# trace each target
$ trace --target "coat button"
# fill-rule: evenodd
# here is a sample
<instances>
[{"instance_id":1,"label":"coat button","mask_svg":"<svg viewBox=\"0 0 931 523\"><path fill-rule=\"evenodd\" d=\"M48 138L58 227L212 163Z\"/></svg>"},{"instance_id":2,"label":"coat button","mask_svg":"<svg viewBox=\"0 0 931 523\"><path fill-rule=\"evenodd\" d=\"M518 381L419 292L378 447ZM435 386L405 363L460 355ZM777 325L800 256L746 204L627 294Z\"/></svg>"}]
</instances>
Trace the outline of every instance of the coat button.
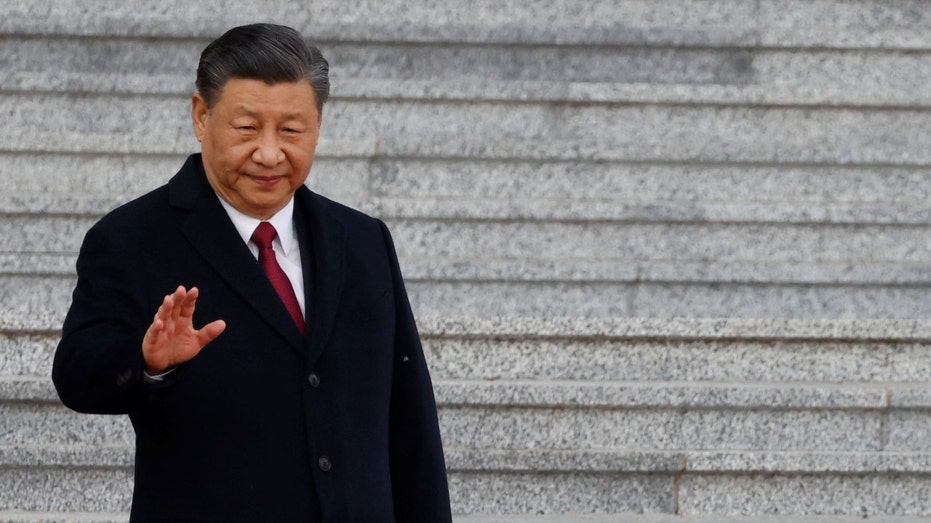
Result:
<instances>
[{"instance_id":1,"label":"coat button","mask_svg":"<svg viewBox=\"0 0 931 523\"><path fill-rule=\"evenodd\" d=\"M320 380L319 376L315 373L311 373L308 378L308 381L311 387L317 388L320 384Z\"/></svg>"},{"instance_id":2,"label":"coat button","mask_svg":"<svg viewBox=\"0 0 931 523\"><path fill-rule=\"evenodd\" d=\"M324 457L319 458L318 463L319 466L322 471L327 472L331 470L332 464L330 460L326 456L322 456Z\"/></svg>"}]
</instances>

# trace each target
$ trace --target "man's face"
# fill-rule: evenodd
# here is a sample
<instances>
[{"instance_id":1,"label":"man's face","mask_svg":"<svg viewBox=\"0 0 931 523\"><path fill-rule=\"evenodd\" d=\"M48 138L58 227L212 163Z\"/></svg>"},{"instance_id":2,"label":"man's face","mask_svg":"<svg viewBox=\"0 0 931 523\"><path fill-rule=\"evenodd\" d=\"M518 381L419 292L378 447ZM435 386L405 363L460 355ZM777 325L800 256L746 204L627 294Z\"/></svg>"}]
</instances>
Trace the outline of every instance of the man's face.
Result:
<instances>
[{"instance_id":1,"label":"man's face","mask_svg":"<svg viewBox=\"0 0 931 523\"><path fill-rule=\"evenodd\" d=\"M196 137L201 142L204 167L211 186L226 201L239 211L258 219L267 219L285 206L295 192L305 181L311 169L318 140L322 114L316 109L315 96L309 81L286 82L269 85L259 80L234 78L227 81L216 104L210 110L199 93L193 96L192 115Z\"/></svg>"}]
</instances>

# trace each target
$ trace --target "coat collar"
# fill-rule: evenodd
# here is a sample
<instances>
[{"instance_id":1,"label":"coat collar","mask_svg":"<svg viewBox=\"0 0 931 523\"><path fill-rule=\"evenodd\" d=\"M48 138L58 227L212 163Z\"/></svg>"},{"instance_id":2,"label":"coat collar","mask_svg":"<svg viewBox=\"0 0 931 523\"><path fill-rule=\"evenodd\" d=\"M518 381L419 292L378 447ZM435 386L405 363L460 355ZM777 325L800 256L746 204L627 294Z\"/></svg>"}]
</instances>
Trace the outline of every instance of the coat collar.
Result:
<instances>
[{"instance_id":1,"label":"coat collar","mask_svg":"<svg viewBox=\"0 0 931 523\"><path fill-rule=\"evenodd\" d=\"M343 224L329 212L329 201L302 186L295 194L295 222L301 248L305 293L305 306L309 319L306 339L299 334L276 293L237 232L207 180L199 153L190 156L176 176L168 184L170 205L188 211L189 215L180 228L182 233L204 260L214 268L234 291L266 322L312 363L321 355L332 331L344 279L345 238Z\"/></svg>"},{"instance_id":2,"label":"coat collar","mask_svg":"<svg viewBox=\"0 0 931 523\"><path fill-rule=\"evenodd\" d=\"M301 247L305 279L305 293L309 316L309 358L312 364L326 346L333 329L345 278L346 235L342 222L331 213L329 200L317 195L304 186L295 193L296 217L296 227Z\"/></svg>"}]
</instances>

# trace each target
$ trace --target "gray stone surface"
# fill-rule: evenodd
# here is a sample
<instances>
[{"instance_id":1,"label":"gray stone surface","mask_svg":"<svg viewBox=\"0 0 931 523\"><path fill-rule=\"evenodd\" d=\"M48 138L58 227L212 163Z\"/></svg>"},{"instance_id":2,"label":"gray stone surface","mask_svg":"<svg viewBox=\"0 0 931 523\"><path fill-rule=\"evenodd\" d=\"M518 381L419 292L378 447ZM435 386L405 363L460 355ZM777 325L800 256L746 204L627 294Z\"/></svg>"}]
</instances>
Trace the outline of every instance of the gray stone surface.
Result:
<instances>
[{"instance_id":1,"label":"gray stone surface","mask_svg":"<svg viewBox=\"0 0 931 523\"><path fill-rule=\"evenodd\" d=\"M0 22L0 31L7 33L53 35L61 34L123 36L159 36L192 37L217 36L231 26L263 20L302 26L308 21L308 11L300 0L279 0L258 4L242 0L211 0L195 3L174 0L154 4L142 1L91 0L78 4L64 3L53 0L29 0L4 6L4 16Z\"/></svg>"},{"instance_id":2,"label":"gray stone surface","mask_svg":"<svg viewBox=\"0 0 931 523\"><path fill-rule=\"evenodd\" d=\"M757 52L752 55L753 83L772 93L780 93L779 86L808 86L814 93L819 92L849 97L851 101L858 99L869 105L865 95L878 95L882 100L901 96L903 100L918 100L918 92L908 96L907 92L916 89L931 73L931 57L926 52L918 53L884 48L880 50L863 51L828 49L799 51L795 49L789 50L772 50ZM800 11L785 14L793 18ZM883 95L876 91L887 91ZM830 12L837 13L840 9Z\"/></svg>"},{"instance_id":3,"label":"gray stone surface","mask_svg":"<svg viewBox=\"0 0 931 523\"><path fill-rule=\"evenodd\" d=\"M4 303L4 309L0 317L0 328L10 328L20 330L59 328L71 303L71 296L76 278L56 276L34 276L0 275L0 303Z\"/></svg>"},{"instance_id":4,"label":"gray stone surface","mask_svg":"<svg viewBox=\"0 0 931 523\"><path fill-rule=\"evenodd\" d=\"M719 118L713 115L686 115L666 129L642 129L642 137L630 128L627 136L612 130L599 139L570 137L556 141L508 135L522 129L542 128L542 114L515 115L515 119L502 127L484 129L486 133L457 137L430 132L423 125L436 118L435 125L452 129L452 122L442 122L442 114L471 120L477 117L447 107L437 109L438 113L414 115L417 111L403 113L423 120L394 123L411 125L393 129L384 121L385 126L360 137L364 116L334 109L331 115L335 131L326 131L319 150L322 156L369 157L379 154L394 156L416 156L496 160L509 159L541 161L736 162L879 164L911 166L928 164L929 158L924 152L923 124L916 113L895 117L902 121L871 122L865 117L860 123L852 113L849 118L832 116L814 124L796 121L777 129L767 127L764 114L745 114L729 129L706 129L704 135L695 129L705 128L705 122ZM31 123L19 122L17 131L0 133L6 150L16 152L136 154L187 154L196 150L196 143L186 130L145 134L67 131L43 131ZM672 115L644 114L617 114L616 118L632 121L673 119ZM578 123L569 133L591 134L599 122ZM642 108L629 108L618 112L653 113ZM416 140L408 138L422 131L429 135ZM522 116L531 119L538 117L537 123L521 121ZM339 136L343 129L356 136ZM476 123L475 129L483 128L485 123Z\"/></svg>"},{"instance_id":5,"label":"gray stone surface","mask_svg":"<svg viewBox=\"0 0 931 523\"><path fill-rule=\"evenodd\" d=\"M824 514L858 516L869 518L874 515L931 516L928 493L931 488L931 479L925 475L893 474L843 475L774 475L770 474L736 475L703 474L699 475L685 475L682 479L679 495L679 508L682 514L720 514L724 515L775 514L811 515Z\"/></svg>"},{"instance_id":6,"label":"gray stone surface","mask_svg":"<svg viewBox=\"0 0 931 523\"><path fill-rule=\"evenodd\" d=\"M706 46L741 45L912 48L929 48L927 29L931 17L924 2L914 0L889 3L876 0L851 4L835 0L790 3L771 0L756 4L722 0L664 2L661 6L640 0L620 0L590 4L561 0L530 4L484 2L438 7L432 3L374 2L357 3L349 7L337 1L315 2L308 7L299 2L281 0L259 7L249 2L218 0L193 5L175 1L155 7L143 2L119 2L112 0L85 2L78 8L48 0L32 0L7 7L0 31L16 34L29 33L46 34L201 37L217 34L231 25L262 19L287 22L318 38L462 42L573 43Z\"/></svg>"},{"instance_id":7,"label":"gray stone surface","mask_svg":"<svg viewBox=\"0 0 931 523\"><path fill-rule=\"evenodd\" d=\"M321 43L323 51L333 66L334 93L342 96L364 94L381 97L395 89L412 88L399 92L418 97L428 94L443 98L453 96L457 88L482 98L495 94L518 100L522 97L533 99L539 96L568 95L567 85L582 83L725 85L744 85L753 82L752 55L746 50L713 50L682 48L595 47L479 45L435 46L422 45L382 46L334 43ZM509 96L504 93L512 86L525 88L522 95L516 90Z\"/></svg>"},{"instance_id":8,"label":"gray stone surface","mask_svg":"<svg viewBox=\"0 0 931 523\"><path fill-rule=\"evenodd\" d=\"M707 385L678 386L661 383L646 385L564 385L542 382L533 386L436 381L436 390L445 442L453 448L497 449L581 449L744 450L880 451L884 445L891 450L928 450L924 448L899 449L892 438L883 436L896 423L896 416L883 414L884 394L878 389L849 387L845 390L801 390L790 386L759 388ZM125 416L82 416L55 404L43 403L56 399L50 385L26 381L19 385L7 382L0 389L0 400L17 400L0 405L6 428L0 435L0 445L131 445L133 433Z\"/></svg>"},{"instance_id":9,"label":"gray stone surface","mask_svg":"<svg viewBox=\"0 0 931 523\"><path fill-rule=\"evenodd\" d=\"M409 277L439 279L629 281L633 280L676 281L823 283L927 283L931 274L931 267L925 263L931 230L885 226L796 226L680 224L513 222L476 222L457 223L391 220L390 224L401 256L418 260L416 273L406 272Z\"/></svg>"},{"instance_id":10,"label":"gray stone surface","mask_svg":"<svg viewBox=\"0 0 931 523\"><path fill-rule=\"evenodd\" d=\"M385 160L373 164L372 195L379 203L379 208L390 215L480 218L663 221L797 222L900 223L920 223L929 218L926 202L931 195L931 182L923 170L882 167L774 166L560 162L539 163L506 161L449 163L441 160Z\"/></svg>"},{"instance_id":11,"label":"gray stone surface","mask_svg":"<svg viewBox=\"0 0 931 523\"><path fill-rule=\"evenodd\" d=\"M639 450L653 449L670 450L775 450L792 451L803 450L863 452L880 450L881 416L877 413L830 411L768 411L692 410L674 411L662 409L636 410L589 410L558 408L520 409L516 408L486 409L467 407L441 410L440 416L445 442L454 447L470 446L474 448L556 449L575 448L598 449L625 448Z\"/></svg>"},{"instance_id":12,"label":"gray stone surface","mask_svg":"<svg viewBox=\"0 0 931 523\"><path fill-rule=\"evenodd\" d=\"M0 273L12 275L63 275L74 276L76 253L26 253L14 252L12 253L0 253Z\"/></svg>"},{"instance_id":13,"label":"gray stone surface","mask_svg":"<svg viewBox=\"0 0 931 523\"><path fill-rule=\"evenodd\" d=\"M532 317L573 316L597 318L628 317L669 318L679 317L798 318L854 318L911 319L931 316L931 308L924 286L862 286L776 285L695 283L487 282L430 281L407 277L407 289L417 317ZM0 299L9 305L0 321L17 328L48 328L60 325L69 305L74 283L72 276L0 276Z\"/></svg>"},{"instance_id":14,"label":"gray stone surface","mask_svg":"<svg viewBox=\"0 0 931 523\"><path fill-rule=\"evenodd\" d=\"M557 92L566 94L565 85L570 82L598 82L744 85L753 82L752 55L746 50L711 50L680 48L637 48L486 45L433 46L418 44L399 44L388 46L371 43L344 42L339 37L335 40L316 40L332 67L333 93L339 97L353 96L401 85L414 86L419 81L429 81L407 94L443 96L446 89L478 87L492 80L485 90L501 82L539 82L561 88ZM0 43L4 58L3 66L11 75L0 80L0 86L10 90L62 90L137 93L190 94L194 89L194 65L208 39L184 40L142 38L57 39L9 38Z\"/></svg>"},{"instance_id":15,"label":"gray stone surface","mask_svg":"<svg viewBox=\"0 0 931 523\"><path fill-rule=\"evenodd\" d=\"M388 154L409 155L447 154L464 155L505 155L520 158L544 154L558 157L684 161L877 164L910 165L929 163L928 123L922 111L909 110L768 108L764 107L640 106L553 107L538 104L385 102L377 105L336 99L327 108L325 136L335 139L379 139L379 150ZM189 133L187 98L84 96L80 104L59 95L9 94L0 99L0 113L6 114L11 128L77 140L73 133L107 136L120 140L123 148L133 147L139 135L122 136L142 129L173 149L186 141L195 147Z\"/></svg>"},{"instance_id":16,"label":"gray stone surface","mask_svg":"<svg viewBox=\"0 0 931 523\"><path fill-rule=\"evenodd\" d=\"M666 514L619 513L613 514L585 514L573 513L553 515L490 515L486 514L454 515L454 522L459 523L637 523L648 523L862 523L862 517L854 516L810 516L804 517L782 516L686 516ZM0 522L5 523L125 523L128 519L128 513L61 513L14 511L0 511ZM927 523L931 518L901 516L871 516L870 521L878 523Z\"/></svg>"},{"instance_id":17,"label":"gray stone surface","mask_svg":"<svg viewBox=\"0 0 931 523\"><path fill-rule=\"evenodd\" d=\"M401 263L408 280L448 281L592 282L665 284L720 283L778 285L915 285L924 287L931 279L931 267L920 261L899 262L878 260L816 261L757 260L715 261L688 258L689 253L682 253L682 259L676 259L677 253L671 253L670 258L662 257L640 261L621 258L614 260L551 258L467 257L434 258L402 256ZM871 255L869 251L882 252L881 246L868 245L859 254ZM509 240L508 231L498 236L503 245ZM444 248L445 242L440 240L428 248ZM817 250L810 254L813 258L823 253ZM656 238L659 242L675 238ZM459 241L472 241L467 236ZM710 252L716 245L707 245ZM397 232L408 232L396 227ZM723 241L722 245L734 245Z\"/></svg>"},{"instance_id":18,"label":"gray stone surface","mask_svg":"<svg viewBox=\"0 0 931 523\"><path fill-rule=\"evenodd\" d=\"M420 280L601 281L610 282L667 281L791 283L928 284L931 280L931 267L924 262L931 256L931 229L913 227L901 228L885 225L856 227L817 225L780 226L729 224L661 224L534 222L453 222L412 219L389 221L408 278ZM0 251L11 253L76 253L86 230L96 221L96 217L13 215L0 218Z\"/></svg>"},{"instance_id":19,"label":"gray stone surface","mask_svg":"<svg viewBox=\"0 0 931 523\"><path fill-rule=\"evenodd\" d=\"M41 406L51 406L56 409L61 406L60 402L49 375L25 377L4 375L0 381L0 401L14 408L37 408ZM16 431L16 427L11 427L6 430L11 434Z\"/></svg>"},{"instance_id":20,"label":"gray stone surface","mask_svg":"<svg viewBox=\"0 0 931 523\"><path fill-rule=\"evenodd\" d=\"M841 318L911 319L931 317L931 308L924 286L784 285L763 284L671 283L617 283L479 282L422 282L408 278L407 289L418 316L476 316L487 318L502 316L529 316L533 317L574 316L589 318L633 317L666 318L682 317L797 318Z\"/></svg>"},{"instance_id":21,"label":"gray stone surface","mask_svg":"<svg viewBox=\"0 0 931 523\"><path fill-rule=\"evenodd\" d=\"M927 478L931 456L923 452L906 452L884 451L872 453L856 452L777 452L755 451L743 452L691 451L686 454L683 469L690 473L743 474L750 472L775 474L842 475L875 475L879 477L888 474L913 474Z\"/></svg>"},{"instance_id":22,"label":"gray stone surface","mask_svg":"<svg viewBox=\"0 0 931 523\"><path fill-rule=\"evenodd\" d=\"M45 511L112 512L129 511L133 482L132 471L127 468L105 469L82 469L46 468L22 468L4 469L0 475L0 510Z\"/></svg>"},{"instance_id":23,"label":"gray stone surface","mask_svg":"<svg viewBox=\"0 0 931 523\"><path fill-rule=\"evenodd\" d=\"M905 452L914 451L924 451L931 448L931 409L927 407L913 410L898 409L892 410L887 416L885 423L886 437L885 446L888 450Z\"/></svg>"},{"instance_id":24,"label":"gray stone surface","mask_svg":"<svg viewBox=\"0 0 931 523\"><path fill-rule=\"evenodd\" d=\"M13 510L0 510L0 522L5 523L126 523L129 518L128 513L88 512L44 512Z\"/></svg>"},{"instance_id":25,"label":"gray stone surface","mask_svg":"<svg viewBox=\"0 0 931 523\"><path fill-rule=\"evenodd\" d=\"M58 339L58 333L6 333L0 332L0 377L6 378L11 377L41 376L46 377L50 375L53 355Z\"/></svg>"},{"instance_id":26,"label":"gray stone surface","mask_svg":"<svg viewBox=\"0 0 931 523\"><path fill-rule=\"evenodd\" d=\"M854 385L859 383L920 382L931 380L931 345L909 337L931 335L920 331L921 322L849 322L849 335L843 322L828 324L821 322L757 322L755 333L750 322L721 322L722 331L714 332L710 321L627 320L558 325L557 320L528 322L521 328L519 319L495 322L459 321L425 318L418 322L434 379L529 380L592 380L622 382L776 382L845 383ZM0 376L36 376L47 378L58 337L58 331L28 334L0 333ZM925 407L929 401L921 389L891 387L892 406ZM862 336L861 342L842 338L846 336Z\"/></svg>"},{"instance_id":27,"label":"gray stone surface","mask_svg":"<svg viewBox=\"0 0 931 523\"><path fill-rule=\"evenodd\" d=\"M607 319L568 316L541 318L453 318L431 317L420 319L421 332L427 336L471 339L481 337L500 339L554 339L563 340L571 338L616 340L621 339L648 340L778 340L797 341L801 340L881 342L896 341L904 342L931 341L931 322L924 320L891 320L869 319L847 320L811 318L800 319L682 318L657 319L651 318L613 318Z\"/></svg>"},{"instance_id":28,"label":"gray stone surface","mask_svg":"<svg viewBox=\"0 0 931 523\"><path fill-rule=\"evenodd\" d=\"M487 513L504 514L523 513L546 514L573 512L671 512L673 507L672 487L673 479L671 475L640 474L610 474L586 475L571 473L532 473L488 474L464 472L450 475L450 492L454 513Z\"/></svg>"},{"instance_id":29,"label":"gray stone surface","mask_svg":"<svg viewBox=\"0 0 931 523\"><path fill-rule=\"evenodd\" d=\"M7 468L68 468L107 469L114 470L132 468L134 461L134 445L114 443L85 444L73 445L40 445L28 444L13 446L0 446L0 466Z\"/></svg>"},{"instance_id":30,"label":"gray stone surface","mask_svg":"<svg viewBox=\"0 0 931 523\"><path fill-rule=\"evenodd\" d=\"M98 216L109 210L165 183L178 171L185 159L184 155L157 157L110 156L87 154L69 154L55 155L0 153L0 175L3 189L0 193L0 212L15 214L63 214L68 216L79 214ZM359 205L368 192L369 165L367 161L350 158L317 157L307 184L312 190L347 203Z\"/></svg>"},{"instance_id":31,"label":"gray stone surface","mask_svg":"<svg viewBox=\"0 0 931 523\"><path fill-rule=\"evenodd\" d=\"M447 467L450 471L497 473L503 474L537 472L573 472L589 474L612 473L647 473L666 474L679 472L686 469L687 457L684 452L651 450L641 451L624 449L616 450L582 449L567 450L561 449L478 449L457 447L449 445L444 449Z\"/></svg>"},{"instance_id":32,"label":"gray stone surface","mask_svg":"<svg viewBox=\"0 0 931 523\"><path fill-rule=\"evenodd\" d=\"M403 217L582 220L789 222L896 223L928 223L931 219L925 202L931 193L931 184L922 170L879 167L854 168L615 164L583 163L445 162L441 160L386 159L371 161L319 157L308 184L319 192L339 198L366 199L379 215ZM0 192L0 209L9 212L100 212L165 182L183 161L184 155L167 157L1 154L0 169L7 190Z\"/></svg>"},{"instance_id":33,"label":"gray stone surface","mask_svg":"<svg viewBox=\"0 0 931 523\"><path fill-rule=\"evenodd\" d=\"M128 417L124 416L85 415L71 411L62 406L19 403L0 404L0 415L4 420L0 430L0 446L45 445L104 445L119 444L128 445L135 441Z\"/></svg>"},{"instance_id":34,"label":"gray stone surface","mask_svg":"<svg viewBox=\"0 0 931 523\"><path fill-rule=\"evenodd\" d=\"M319 30L325 34L339 34L346 38L372 38L373 34L394 39L473 41L484 42L488 41L560 43L598 42L615 44L628 43L736 43L749 41L753 35L747 24L751 19L754 7L750 4L732 1L681 1L665 2L661 5L639 0L619 0L595 3L582 3L560 0L549 0L532 4L484 1L446 6L438 10L435 4L424 2L413 3L368 1L355 4L351 10L335 0L327 0L314 3L313 20L327 20Z\"/></svg>"},{"instance_id":35,"label":"gray stone surface","mask_svg":"<svg viewBox=\"0 0 931 523\"><path fill-rule=\"evenodd\" d=\"M91 218L77 218L70 216L0 216L0 251L10 252L77 253L84 235L97 219Z\"/></svg>"},{"instance_id":36,"label":"gray stone surface","mask_svg":"<svg viewBox=\"0 0 931 523\"><path fill-rule=\"evenodd\" d=\"M464 377L493 380L582 380L647 381L801 382L827 383L849 382L917 381L931 379L931 348L924 344L858 343L820 341L733 341L699 340L694 341L574 339L456 339L436 338L428 333L424 343L433 376L438 379Z\"/></svg>"},{"instance_id":37,"label":"gray stone surface","mask_svg":"<svg viewBox=\"0 0 931 523\"><path fill-rule=\"evenodd\" d=\"M852 48L876 47L885 48L927 49L931 43L928 39L931 22L931 10L926 2L919 0L899 0L892 2L873 0L850 2L835 0L817 0L813 1L797 0L765 0L759 3L760 35L761 43L766 45L787 46L818 46Z\"/></svg>"},{"instance_id":38,"label":"gray stone surface","mask_svg":"<svg viewBox=\"0 0 931 523\"><path fill-rule=\"evenodd\" d=\"M624 513L616 514L576 514L544 515L467 515L454 518L455 523L626 523L630 522L645 523L863 523L863 516L795 516L791 515L765 516L758 515L748 516L657 514ZM872 515L868 520L877 523L928 523L930 517Z\"/></svg>"},{"instance_id":39,"label":"gray stone surface","mask_svg":"<svg viewBox=\"0 0 931 523\"><path fill-rule=\"evenodd\" d=\"M671 381L641 382L621 382L584 380L493 380L460 379L436 382L434 387L438 403L443 406L466 407L473 405L544 408L619 409L648 407L674 409L814 409L883 409L889 405L890 392L883 387L869 384L857 385L810 385L767 383L686 383Z\"/></svg>"},{"instance_id":40,"label":"gray stone surface","mask_svg":"<svg viewBox=\"0 0 931 523\"><path fill-rule=\"evenodd\" d=\"M769 51L749 56L744 50L724 59L659 50L618 57L618 50L582 49L578 56L562 51L532 49L527 57L510 47L487 50L484 45L471 52L458 49L453 57L431 48L426 54L418 47L396 50L382 47L347 49L344 43L323 44L324 51L334 63L332 100L490 101L515 104L529 102L619 104L694 104L699 105L852 107L871 108L931 107L931 95L919 89L931 66L925 58L907 54L886 56L874 61L875 52L851 59L849 53L789 55ZM180 71L141 73L130 68L93 72L94 64L86 65L92 71L48 68L33 71L35 64L66 59L84 65L88 52L110 53L109 49L74 49L71 56L34 60L35 50L14 47L8 51L28 63L8 63L9 74L0 79L0 87L9 91L179 95L186 99L192 91L192 73L189 66ZM147 52L139 61L148 62L156 43L145 40ZM128 60L132 59L134 41L120 40L120 45L130 45ZM377 52L384 63L364 59ZM164 53L176 53L170 42L166 43ZM564 66L564 71L554 70L553 61ZM388 78L372 78L383 71ZM864 79L863 68L872 74Z\"/></svg>"}]
</instances>

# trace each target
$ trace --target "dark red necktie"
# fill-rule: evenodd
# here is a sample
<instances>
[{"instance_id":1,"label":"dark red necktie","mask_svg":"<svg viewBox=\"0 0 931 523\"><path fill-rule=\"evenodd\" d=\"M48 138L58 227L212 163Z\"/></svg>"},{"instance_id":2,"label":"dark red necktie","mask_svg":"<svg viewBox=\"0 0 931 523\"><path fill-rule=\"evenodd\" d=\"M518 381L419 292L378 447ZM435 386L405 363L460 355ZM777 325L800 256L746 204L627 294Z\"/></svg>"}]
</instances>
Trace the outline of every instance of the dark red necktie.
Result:
<instances>
[{"instance_id":1,"label":"dark red necktie","mask_svg":"<svg viewBox=\"0 0 931 523\"><path fill-rule=\"evenodd\" d=\"M290 314L302 335L305 334L304 319L293 288L289 279L277 262L275 253L272 247L273 240L277 237L277 231L269 222L261 222L251 237L251 241L257 245L259 249L258 261Z\"/></svg>"}]
</instances>

